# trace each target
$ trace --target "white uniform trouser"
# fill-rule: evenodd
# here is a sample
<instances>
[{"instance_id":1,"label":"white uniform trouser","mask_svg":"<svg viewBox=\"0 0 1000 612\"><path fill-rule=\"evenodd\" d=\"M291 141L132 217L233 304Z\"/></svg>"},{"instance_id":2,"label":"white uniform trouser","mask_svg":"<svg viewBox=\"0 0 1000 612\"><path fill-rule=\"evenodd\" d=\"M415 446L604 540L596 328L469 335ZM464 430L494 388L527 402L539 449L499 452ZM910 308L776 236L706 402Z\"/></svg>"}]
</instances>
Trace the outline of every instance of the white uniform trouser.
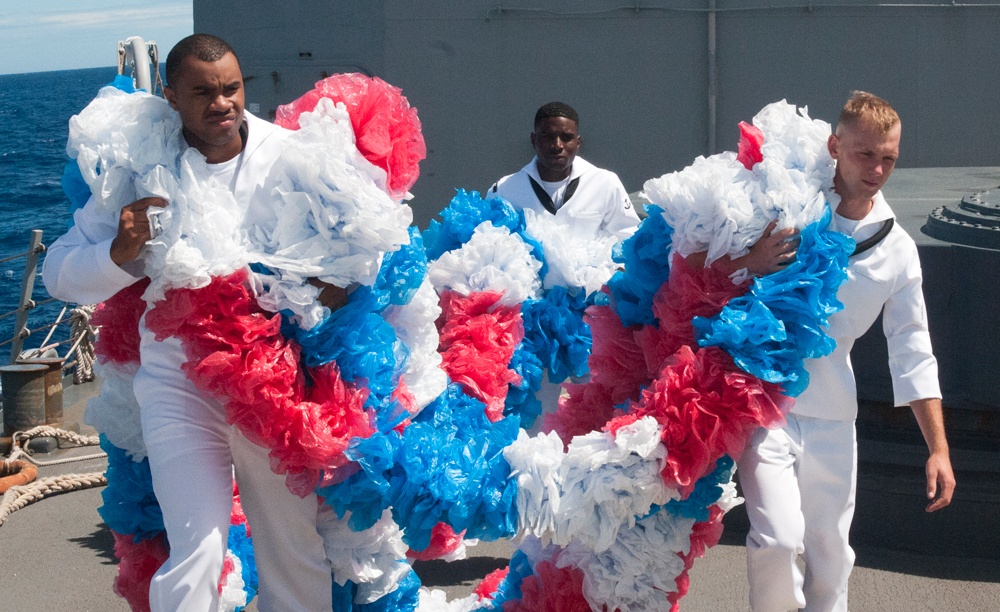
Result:
<instances>
[{"instance_id":1,"label":"white uniform trouser","mask_svg":"<svg viewBox=\"0 0 1000 612\"><path fill-rule=\"evenodd\" d=\"M306 611L330 610L332 605L332 575L317 528L317 521L334 514L324 505L320 507L315 493L302 499L287 491L284 477L272 473L266 450L250 442L225 420L224 407L194 387L178 366L183 357L179 343L171 339L143 352L143 364L133 383L141 410L141 422L151 468L154 491L161 506L171 555L151 581L150 602L152 611L215 611L218 605L218 583L223 565L231 513L233 466L252 534L253 547L260 581L258 606L261 611L285 610Z\"/></svg>"},{"instance_id":2,"label":"white uniform trouser","mask_svg":"<svg viewBox=\"0 0 1000 612\"><path fill-rule=\"evenodd\" d=\"M854 511L857 463L854 421L833 421L789 414L785 428L773 430L760 429L752 435L738 464L739 476L751 525L747 540L747 557L751 607L754 612L782 612L802 608L810 612L847 612L848 579L856 557L847 540ZM804 577L795 560L801 553L805 562Z\"/></svg>"}]
</instances>

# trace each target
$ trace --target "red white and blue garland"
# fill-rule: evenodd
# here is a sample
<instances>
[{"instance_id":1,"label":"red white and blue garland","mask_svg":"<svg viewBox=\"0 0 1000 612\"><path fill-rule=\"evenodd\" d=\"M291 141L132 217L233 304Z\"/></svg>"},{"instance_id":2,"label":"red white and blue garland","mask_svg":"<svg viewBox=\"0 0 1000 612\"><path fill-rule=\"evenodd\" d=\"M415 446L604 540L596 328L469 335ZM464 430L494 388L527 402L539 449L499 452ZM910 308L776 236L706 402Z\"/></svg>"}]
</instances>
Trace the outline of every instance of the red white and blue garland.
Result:
<instances>
[{"instance_id":1,"label":"red white and blue garland","mask_svg":"<svg viewBox=\"0 0 1000 612\"><path fill-rule=\"evenodd\" d=\"M416 116L393 87L352 74L323 82L278 118L296 128L274 185L279 211L259 236L243 237L234 200L226 188L201 180L193 153L176 154L179 124L163 102L149 96L102 93L77 121L70 143L92 192L112 211L143 195L163 195L172 203L160 217L166 231L148 247L149 287L134 287L107 304L102 344L133 350L104 359L107 388L87 416L109 440L109 484L102 513L116 535L123 560L118 589L141 609L142 586L167 553L136 430L135 400L126 393L137 354L137 338L114 338L112 320L126 331L148 305L147 326L159 335L181 337L190 360L183 368L197 385L225 403L228 417L252 440L270 449L274 467L297 493L316 490L346 522L322 526L334 564L335 609L499 610L656 609L678 602L687 589L686 570L719 538L722 514L735 504L732 461L755 426L776 426L806 383L801 360L833 350L823 329L844 274L850 240L828 230L833 165L824 148L829 128L782 102L765 108L745 134L740 153L701 158L686 170L646 183L651 215L610 260L611 239L580 249L542 219L516 212L503 201L461 191L422 241L400 199L412 183L423 145ZM462 541L516 536L523 541L508 570L491 575L468 599L452 602L420 586L404 559L462 555ZM803 230L797 261L779 273L754 281L688 265L685 256L707 250L708 260L744 254L771 219ZM570 397L546 423L555 432L531 437L520 427L538 414L532 398L545 367L553 381L589 371L590 383L570 386ZM236 610L253 596L252 553L237 526L222 589L244 587L224 605ZM318 305L310 277L353 288L347 305L331 314ZM364 126L388 126L400 149L373 142ZM207 205L220 213L212 226L192 224L193 215ZM625 267L598 293L618 263Z\"/></svg>"}]
</instances>

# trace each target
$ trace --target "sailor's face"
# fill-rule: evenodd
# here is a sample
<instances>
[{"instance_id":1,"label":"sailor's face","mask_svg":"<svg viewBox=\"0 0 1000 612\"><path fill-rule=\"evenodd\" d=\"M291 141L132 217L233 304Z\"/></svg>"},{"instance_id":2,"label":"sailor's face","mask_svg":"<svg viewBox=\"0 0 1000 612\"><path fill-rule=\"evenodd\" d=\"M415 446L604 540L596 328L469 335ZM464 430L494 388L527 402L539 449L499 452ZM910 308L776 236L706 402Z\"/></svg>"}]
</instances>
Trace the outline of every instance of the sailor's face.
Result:
<instances>
[{"instance_id":1,"label":"sailor's face","mask_svg":"<svg viewBox=\"0 0 1000 612\"><path fill-rule=\"evenodd\" d=\"M556 181L568 177L571 171L573 161L577 154L581 141L576 121L563 117L550 117L539 121L531 135L531 143L536 153L539 173L543 180Z\"/></svg>"},{"instance_id":2,"label":"sailor's face","mask_svg":"<svg viewBox=\"0 0 1000 612\"><path fill-rule=\"evenodd\" d=\"M237 59L231 52L216 61L206 62L189 55L182 63L176 81L164 90L164 94L171 106L180 114L186 139L190 145L198 149L212 162L224 161L233 157L243 148L239 132L243 120L244 94L242 74ZM212 159L220 152L233 154L223 159Z\"/></svg>"},{"instance_id":3,"label":"sailor's face","mask_svg":"<svg viewBox=\"0 0 1000 612\"><path fill-rule=\"evenodd\" d=\"M836 192L843 198L853 199L872 198L883 186L892 172L898 159L901 133L901 125L898 123L882 135L876 125L862 119L852 125L838 126L837 133L831 136L828 143L830 154L837 162L835 181Z\"/></svg>"}]
</instances>

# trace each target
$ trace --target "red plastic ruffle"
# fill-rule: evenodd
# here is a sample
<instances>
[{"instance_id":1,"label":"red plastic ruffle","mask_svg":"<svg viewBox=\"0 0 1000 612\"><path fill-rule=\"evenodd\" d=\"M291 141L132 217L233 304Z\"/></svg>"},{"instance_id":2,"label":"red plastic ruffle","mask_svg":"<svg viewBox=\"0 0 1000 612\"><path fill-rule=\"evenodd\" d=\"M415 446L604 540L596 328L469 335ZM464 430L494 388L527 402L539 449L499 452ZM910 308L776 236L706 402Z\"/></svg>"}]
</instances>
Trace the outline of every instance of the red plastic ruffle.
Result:
<instances>
[{"instance_id":1,"label":"red plastic ruffle","mask_svg":"<svg viewBox=\"0 0 1000 612\"><path fill-rule=\"evenodd\" d=\"M686 497L692 491L697 480L712 471L718 458L725 454L735 457L739 456L750 433L759 426L770 426L783 422L785 412L790 408L791 400L782 394L779 386L767 383L737 368L728 354L716 347L707 347L696 352L684 345L665 364L658 378L643 392L640 400L629 408L628 413L609 422L607 428L611 433L646 416L653 416L662 425L661 439L668 452L663 472L664 481L681 492Z\"/></svg>"},{"instance_id":2,"label":"red plastic ruffle","mask_svg":"<svg viewBox=\"0 0 1000 612\"><path fill-rule=\"evenodd\" d=\"M412 548L407 551L406 556L411 559L425 561L439 559L454 552L461 545L464 531L460 534L456 534L451 526L445 523L439 523L433 527L429 546L425 549L420 551L416 551Z\"/></svg>"},{"instance_id":3,"label":"red plastic ruffle","mask_svg":"<svg viewBox=\"0 0 1000 612\"><path fill-rule=\"evenodd\" d=\"M280 126L295 130L299 129L299 115L314 110L320 99L324 98L343 103L349 113L358 149L370 162L386 171L390 196L400 200L416 181L419 175L419 164L426 156L426 147L416 109L411 107L399 89L378 78L356 73L334 75L316 83L314 89L289 104L279 106L276 112L275 123Z\"/></svg>"},{"instance_id":4,"label":"red plastic ruffle","mask_svg":"<svg viewBox=\"0 0 1000 612\"><path fill-rule=\"evenodd\" d=\"M522 599L506 601L503 607L504 612L576 612L592 609L583 594L584 573L576 567L558 568L551 562L546 560L536 564L532 575L525 577L521 585Z\"/></svg>"},{"instance_id":5,"label":"red plastic ruffle","mask_svg":"<svg viewBox=\"0 0 1000 612\"><path fill-rule=\"evenodd\" d=\"M739 126L740 132L740 138L738 146L738 153L737 160L745 166L748 170L752 170L755 164L763 161L763 155L761 149L764 139L764 135L762 131L754 125L744 122L740 122Z\"/></svg>"},{"instance_id":6,"label":"red plastic ruffle","mask_svg":"<svg viewBox=\"0 0 1000 612\"><path fill-rule=\"evenodd\" d=\"M112 362L122 364L140 362L140 336L138 330L139 322L146 309L146 303L141 297L150 283L149 278L145 278L123 289L97 307L90 320L90 324L101 328L98 342L95 346L95 354L101 363Z\"/></svg>"},{"instance_id":7,"label":"red plastic ruffle","mask_svg":"<svg viewBox=\"0 0 1000 612\"><path fill-rule=\"evenodd\" d=\"M473 591L481 600L486 599L493 600L495 594L499 588L501 583L505 580L509 572L509 566L507 567L495 570L486 576Z\"/></svg>"},{"instance_id":8,"label":"red plastic ruffle","mask_svg":"<svg viewBox=\"0 0 1000 612\"><path fill-rule=\"evenodd\" d=\"M154 538L135 543L131 535L124 535L111 531L115 541L114 548L115 555L119 558L118 575L114 581L113 587L116 594L126 600L133 612L146 612L150 611L149 592L152 577L168 558L169 551L165 534L162 533Z\"/></svg>"},{"instance_id":9,"label":"red plastic ruffle","mask_svg":"<svg viewBox=\"0 0 1000 612\"><path fill-rule=\"evenodd\" d=\"M520 384L521 377L508 367L514 352L524 335L523 323L520 314L520 305L508 306L498 303L502 295L498 292L477 292L467 296L451 291L445 291L441 296L442 314L438 321L440 336L439 351L442 355L442 367L451 379L462 386L465 392L485 403L487 416L494 423L502 418L509 383Z\"/></svg>"},{"instance_id":10,"label":"red plastic ruffle","mask_svg":"<svg viewBox=\"0 0 1000 612\"><path fill-rule=\"evenodd\" d=\"M310 371L312 385L307 387L299 362L299 348L280 334L280 316L269 317L259 308L246 287L247 275L243 270L225 278L215 278L204 289L173 289L147 313L146 324L160 338L175 336L181 339L189 360L183 367L194 384L225 403L228 421L237 425L248 439L270 450L271 466L276 473L285 474L289 489L300 495L308 494L321 484L329 484L347 476L341 469L350 463L342 454L353 436L368 437L374 431L364 410L367 391L345 384L334 363Z\"/></svg>"}]
</instances>

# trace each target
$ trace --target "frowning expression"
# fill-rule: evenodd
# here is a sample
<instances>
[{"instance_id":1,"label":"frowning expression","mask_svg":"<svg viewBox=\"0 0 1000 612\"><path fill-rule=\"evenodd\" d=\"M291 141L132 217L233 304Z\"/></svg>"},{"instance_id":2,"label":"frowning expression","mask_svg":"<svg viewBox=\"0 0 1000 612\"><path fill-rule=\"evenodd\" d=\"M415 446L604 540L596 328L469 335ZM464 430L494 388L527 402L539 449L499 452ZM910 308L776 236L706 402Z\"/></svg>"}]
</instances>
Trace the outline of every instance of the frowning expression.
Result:
<instances>
[{"instance_id":1,"label":"frowning expression","mask_svg":"<svg viewBox=\"0 0 1000 612\"><path fill-rule=\"evenodd\" d=\"M217 61L207 62L192 56L185 58L178 71L176 81L164 89L164 94L171 106L180 114L187 142L206 156L210 163L219 163L235 157L242 149L240 129L243 120L244 94L242 74L236 56L229 52Z\"/></svg>"}]
</instances>

